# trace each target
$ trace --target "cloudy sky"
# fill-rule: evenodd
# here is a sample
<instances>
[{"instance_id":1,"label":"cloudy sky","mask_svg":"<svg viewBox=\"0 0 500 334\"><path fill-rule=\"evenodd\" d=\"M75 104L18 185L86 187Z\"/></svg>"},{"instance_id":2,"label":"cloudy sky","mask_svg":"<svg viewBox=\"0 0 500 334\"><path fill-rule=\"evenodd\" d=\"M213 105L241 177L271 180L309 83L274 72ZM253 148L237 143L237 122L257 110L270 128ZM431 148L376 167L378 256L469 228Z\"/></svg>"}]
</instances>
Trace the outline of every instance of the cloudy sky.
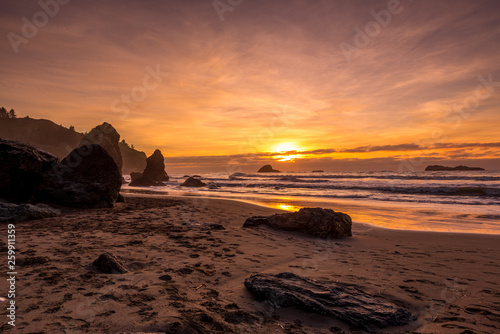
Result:
<instances>
[{"instance_id":1,"label":"cloudy sky","mask_svg":"<svg viewBox=\"0 0 500 334\"><path fill-rule=\"evenodd\" d=\"M120 1L38 0L0 2L1 105L15 109L19 117L46 118L64 126L74 125L77 131L87 131L104 121L112 123L126 141L149 154L160 148L173 168L227 169L229 164L252 168L268 161L285 170L316 168L335 170L423 169L426 164L435 163L481 165L500 170L500 1L394 1L219 0L179 1L168 0Z\"/></svg>"}]
</instances>

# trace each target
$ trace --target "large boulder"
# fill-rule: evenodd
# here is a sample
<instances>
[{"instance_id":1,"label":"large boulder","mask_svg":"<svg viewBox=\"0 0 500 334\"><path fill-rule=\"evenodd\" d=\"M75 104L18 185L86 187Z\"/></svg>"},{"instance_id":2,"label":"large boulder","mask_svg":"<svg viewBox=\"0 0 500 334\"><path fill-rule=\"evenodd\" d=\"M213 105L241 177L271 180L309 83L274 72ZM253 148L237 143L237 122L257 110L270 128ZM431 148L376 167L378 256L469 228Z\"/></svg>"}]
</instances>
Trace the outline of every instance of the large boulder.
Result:
<instances>
[{"instance_id":1,"label":"large boulder","mask_svg":"<svg viewBox=\"0 0 500 334\"><path fill-rule=\"evenodd\" d=\"M92 129L89 133L84 136L79 145L80 146L91 145L96 144L102 146L113 159L118 167L120 174L122 174L123 161L119 144L120 136L116 130L110 123L104 122L103 124L99 125Z\"/></svg>"},{"instance_id":2,"label":"large boulder","mask_svg":"<svg viewBox=\"0 0 500 334\"><path fill-rule=\"evenodd\" d=\"M280 173L281 171L273 169L271 165L266 165L262 167L258 170L258 173Z\"/></svg>"},{"instance_id":3,"label":"large boulder","mask_svg":"<svg viewBox=\"0 0 500 334\"><path fill-rule=\"evenodd\" d=\"M414 316L406 309L389 302L380 300L353 285L329 281L318 281L296 275L292 273L287 272L276 275L264 274L254 275L245 280L245 286L258 299L267 301L275 307L296 307L304 311L336 318L349 324L370 332L377 328L383 328L404 325L414 320Z\"/></svg>"},{"instance_id":4,"label":"large boulder","mask_svg":"<svg viewBox=\"0 0 500 334\"><path fill-rule=\"evenodd\" d=\"M146 159L147 165L142 174L134 172L130 174L132 180L129 186L152 186L163 185L162 181L168 181L169 178L165 170L164 158L160 150L157 149L151 156Z\"/></svg>"},{"instance_id":5,"label":"large boulder","mask_svg":"<svg viewBox=\"0 0 500 334\"><path fill-rule=\"evenodd\" d=\"M200 180L196 178L192 177L190 177L184 181L185 182L181 184L181 186L188 187L202 187L206 186L206 184Z\"/></svg>"},{"instance_id":6,"label":"large boulder","mask_svg":"<svg viewBox=\"0 0 500 334\"><path fill-rule=\"evenodd\" d=\"M17 141L0 138L0 196L8 200L16 202L23 202L31 200L33 198L42 179L42 173L51 169L53 164L57 164L58 160L54 155L27 144Z\"/></svg>"},{"instance_id":7,"label":"large boulder","mask_svg":"<svg viewBox=\"0 0 500 334\"><path fill-rule=\"evenodd\" d=\"M95 208L112 207L118 196L122 182L122 177L116 164L113 159L101 145L86 145L81 146L74 150L56 166L48 172L44 173L38 197L39 200L63 205L72 207L85 208Z\"/></svg>"},{"instance_id":8,"label":"large boulder","mask_svg":"<svg viewBox=\"0 0 500 334\"><path fill-rule=\"evenodd\" d=\"M292 212L279 214L275 214L270 216L255 216L247 219L242 227L254 227L264 224L276 229L288 231L295 231L322 238L340 238L352 235L351 229L352 223L350 216L341 212L336 212L330 209L314 208L303 208L296 212Z\"/></svg>"},{"instance_id":9,"label":"large boulder","mask_svg":"<svg viewBox=\"0 0 500 334\"><path fill-rule=\"evenodd\" d=\"M0 222L19 222L24 221L41 219L60 215L60 211L49 206L44 204L30 205L32 204L20 204L8 203L0 202Z\"/></svg>"}]
</instances>

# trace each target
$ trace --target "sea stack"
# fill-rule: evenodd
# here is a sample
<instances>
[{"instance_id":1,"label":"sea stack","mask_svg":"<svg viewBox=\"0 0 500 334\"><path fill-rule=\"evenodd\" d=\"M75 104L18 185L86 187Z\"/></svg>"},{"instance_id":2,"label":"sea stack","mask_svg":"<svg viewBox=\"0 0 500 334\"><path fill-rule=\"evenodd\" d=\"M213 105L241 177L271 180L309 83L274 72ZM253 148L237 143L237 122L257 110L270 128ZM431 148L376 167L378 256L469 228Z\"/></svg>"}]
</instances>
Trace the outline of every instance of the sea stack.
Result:
<instances>
[{"instance_id":1,"label":"sea stack","mask_svg":"<svg viewBox=\"0 0 500 334\"><path fill-rule=\"evenodd\" d=\"M81 141L79 145L80 146L96 144L102 146L106 151L114 160L118 168L121 176L122 174L123 161L119 144L120 136L116 130L111 124L105 122L102 124L97 126L90 131Z\"/></svg>"},{"instance_id":2,"label":"sea stack","mask_svg":"<svg viewBox=\"0 0 500 334\"><path fill-rule=\"evenodd\" d=\"M266 165L262 167L258 170L258 173L280 173L281 171L273 169L271 165Z\"/></svg>"},{"instance_id":3,"label":"sea stack","mask_svg":"<svg viewBox=\"0 0 500 334\"><path fill-rule=\"evenodd\" d=\"M439 165L430 165L426 167L425 171L482 171L485 169L478 167L470 167L461 165L454 167L450 167Z\"/></svg>"},{"instance_id":4,"label":"sea stack","mask_svg":"<svg viewBox=\"0 0 500 334\"><path fill-rule=\"evenodd\" d=\"M169 178L165 170L164 157L161 152L158 148L151 156L146 159L147 164L142 174L138 173L131 173L132 183L131 181L130 186L149 186L162 185L161 181L169 181Z\"/></svg>"}]
</instances>

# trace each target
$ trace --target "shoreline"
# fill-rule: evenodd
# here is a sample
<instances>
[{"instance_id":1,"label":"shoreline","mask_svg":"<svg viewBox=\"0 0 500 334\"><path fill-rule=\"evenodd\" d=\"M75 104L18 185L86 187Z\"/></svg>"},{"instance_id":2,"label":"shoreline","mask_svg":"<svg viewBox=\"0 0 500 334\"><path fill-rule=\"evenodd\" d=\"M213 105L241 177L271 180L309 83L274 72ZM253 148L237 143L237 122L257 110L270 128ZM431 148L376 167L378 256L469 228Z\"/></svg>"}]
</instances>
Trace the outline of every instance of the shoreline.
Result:
<instances>
[{"instance_id":1,"label":"shoreline","mask_svg":"<svg viewBox=\"0 0 500 334\"><path fill-rule=\"evenodd\" d=\"M395 230L408 231L420 231L446 233L480 234L487 235L500 235L500 230L495 223L497 217L493 215L489 218L481 215L477 217L470 213L466 214L439 210L429 205L416 204L410 208L404 203L378 203L370 202L366 205L360 200L328 200L286 196L282 197L272 196L256 196L251 199L247 199L242 196L226 197L215 192L211 194L202 193L180 194L184 191L179 191L172 194L166 192L137 189L137 193L129 190L136 190L127 188L123 194L172 198L200 198L232 200L284 211L296 211L303 207L317 207L328 208L349 214L354 222Z\"/></svg>"},{"instance_id":2,"label":"shoreline","mask_svg":"<svg viewBox=\"0 0 500 334\"><path fill-rule=\"evenodd\" d=\"M16 326L14 331L63 333L69 331L95 333L103 332L124 333L132 332L189 333L203 332L224 333L342 333L367 333L334 318L304 312L294 308L274 308L267 303L256 300L243 284L245 279L255 274L274 274L289 272L312 279L353 284L377 298L407 308L417 319L408 325L375 330L374 333L455 333L467 330L480 333L500 329L500 268L497 257L500 250L499 236L485 236L477 234L455 234L392 230L353 222L353 237L333 240L324 240L292 232L279 231L263 226L255 228L241 228L246 218L256 215L268 215L282 211L233 200L192 197L159 197L126 195L126 203L117 203L116 208L88 210L64 209L61 216L16 224L16 240L19 250ZM124 274L102 274L91 264L104 252L114 253L131 271ZM0 330L11 329L2 323ZM211 229L213 223L223 228ZM4 280L5 273L0 272L0 279Z\"/></svg>"}]
</instances>

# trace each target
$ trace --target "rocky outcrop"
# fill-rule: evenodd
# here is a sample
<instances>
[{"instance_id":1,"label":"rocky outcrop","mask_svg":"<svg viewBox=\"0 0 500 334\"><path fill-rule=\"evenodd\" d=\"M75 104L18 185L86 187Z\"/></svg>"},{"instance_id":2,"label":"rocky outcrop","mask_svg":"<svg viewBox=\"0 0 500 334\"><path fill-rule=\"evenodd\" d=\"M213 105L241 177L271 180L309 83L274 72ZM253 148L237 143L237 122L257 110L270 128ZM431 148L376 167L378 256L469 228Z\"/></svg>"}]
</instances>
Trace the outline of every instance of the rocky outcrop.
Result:
<instances>
[{"instance_id":1,"label":"rocky outcrop","mask_svg":"<svg viewBox=\"0 0 500 334\"><path fill-rule=\"evenodd\" d=\"M276 229L288 231L295 231L321 238L340 238L352 235L351 229L352 223L350 216L340 212L336 212L330 209L314 208L303 208L296 212L292 212L272 215L267 217L263 216L255 216L247 219L242 227L254 227L264 224Z\"/></svg>"},{"instance_id":2,"label":"rocky outcrop","mask_svg":"<svg viewBox=\"0 0 500 334\"><path fill-rule=\"evenodd\" d=\"M33 198L42 179L42 173L51 169L53 164L57 164L57 158L53 155L30 145L17 141L0 138L0 196L10 201L19 202L26 202Z\"/></svg>"},{"instance_id":3,"label":"rocky outcrop","mask_svg":"<svg viewBox=\"0 0 500 334\"><path fill-rule=\"evenodd\" d=\"M0 202L0 222L19 222L24 221L41 219L60 215L60 211L51 207L47 205L41 204L34 205L28 204L20 204L6 203Z\"/></svg>"},{"instance_id":4,"label":"rocky outcrop","mask_svg":"<svg viewBox=\"0 0 500 334\"><path fill-rule=\"evenodd\" d=\"M404 325L414 320L412 314L407 310L392 303L380 300L352 285L328 281L318 281L298 276L292 273L285 272L277 275L262 274L254 275L245 280L245 287L254 294L257 299L268 301L275 307L296 307L304 311L336 318L349 324L370 332L375 329Z\"/></svg>"},{"instance_id":5,"label":"rocky outcrop","mask_svg":"<svg viewBox=\"0 0 500 334\"><path fill-rule=\"evenodd\" d=\"M206 186L206 184L200 180L193 177L190 177L182 183L181 186L188 187L202 187Z\"/></svg>"},{"instance_id":6,"label":"rocky outcrop","mask_svg":"<svg viewBox=\"0 0 500 334\"><path fill-rule=\"evenodd\" d=\"M121 176L122 172L123 162L121 153L119 145L120 136L113 126L105 121L103 124L99 125L94 128L87 134L84 137L78 146L83 146L96 144L102 146L106 151L114 160L118 168Z\"/></svg>"},{"instance_id":7,"label":"rocky outcrop","mask_svg":"<svg viewBox=\"0 0 500 334\"><path fill-rule=\"evenodd\" d=\"M131 148L128 144L123 141L122 140L119 144L120 151L122 156L123 162L122 174L129 174L136 170L144 170L146 167L146 161L147 157L145 153Z\"/></svg>"},{"instance_id":8,"label":"rocky outcrop","mask_svg":"<svg viewBox=\"0 0 500 334\"><path fill-rule=\"evenodd\" d=\"M169 178L165 170L164 157L161 152L158 148L151 156L147 158L147 164L145 169L143 175L149 176L152 180L157 181L169 181Z\"/></svg>"},{"instance_id":9,"label":"rocky outcrop","mask_svg":"<svg viewBox=\"0 0 500 334\"><path fill-rule=\"evenodd\" d=\"M102 273L113 274L121 274L129 272L129 270L123 264L113 253L105 252L98 257L92 264L98 268Z\"/></svg>"},{"instance_id":10,"label":"rocky outcrop","mask_svg":"<svg viewBox=\"0 0 500 334\"><path fill-rule=\"evenodd\" d=\"M26 118L0 118L0 137L21 141L40 148L56 156L60 160L67 156L72 150L78 147L84 137L83 133L78 132L73 129L68 129L49 120L41 119ZM123 162L122 174L128 174L132 171L138 170L141 171L146 167L146 154L131 147L122 140L118 145L119 146Z\"/></svg>"},{"instance_id":11,"label":"rocky outcrop","mask_svg":"<svg viewBox=\"0 0 500 334\"><path fill-rule=\"evenodd\" d=\"M281 171L273 169L271 165L266 165L262 167L258 170L258 173L280 173Z\"/></svg>"},{"instance_id":12,"label":"rocky outcrop","mask_svg":"<svg viewBox=\"0 0 500 334\"><path fill-rule=\"evenodd\" d=\"M481 171L485 169L478 167L469 167L461 165L454 167L450 167L439 165L430 165L426 167L425 171Z\"/></svg>"},{"instance_id":13,"label":"rocky outcrop","mask_svg":"<svg viewBox=\"0 0 500 334\"><path fill-rule=\"evenodd\" d=\"M141 175L138 175L141 173L130 173L132 181L131 180L130 186L149 186L164 185L161 182L170 180L165 170L164 158L160 150L157 149L151 156L147 158L147 163L146 167Z\"/></svg>"},{"instance_id":14,"label":"rocky outcrop","mask_svg":"<svg viewBox=\"0 0 500 334\"><path fill-rule=\"evenodd\" d=\"M86 145L81 146L74 150L56 166L43 174L43 180L40 186L40 192L37 197L38 200L72 207L85 208L97 208L112 207L118 196L121 187L122 177L116 164L113 159L101 145Z\"/></svg>"}]
</instances>

